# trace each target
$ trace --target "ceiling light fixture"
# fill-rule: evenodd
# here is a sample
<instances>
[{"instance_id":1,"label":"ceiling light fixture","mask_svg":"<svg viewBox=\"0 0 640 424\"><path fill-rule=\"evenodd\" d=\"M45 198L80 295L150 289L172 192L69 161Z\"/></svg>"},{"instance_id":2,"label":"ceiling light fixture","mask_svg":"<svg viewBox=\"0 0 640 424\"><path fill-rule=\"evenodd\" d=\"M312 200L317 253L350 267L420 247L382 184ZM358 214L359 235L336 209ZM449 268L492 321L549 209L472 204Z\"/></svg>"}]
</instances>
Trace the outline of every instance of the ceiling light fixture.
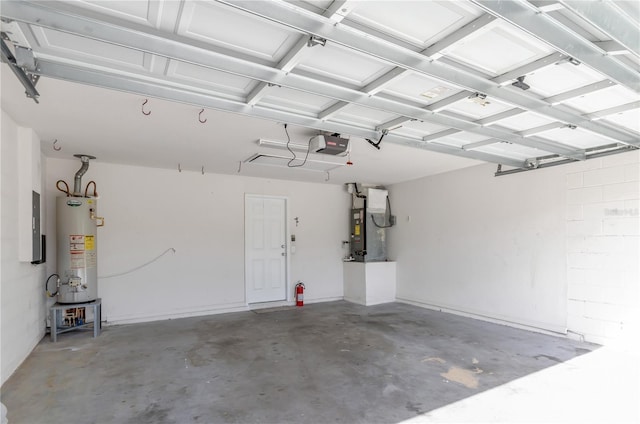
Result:
<instances>
[{"instance_id":1,"label":"ceiling light fixture","mask_svg":"<svg viewBox=\"0 0 640 424\"><path fill-rule=\"evenodd\" d=\"M258 146L271 147L281 149L287 149L287 142L285 141L274 140L264 139L258 139ZM308 144L304 144L289 142L289 148L293 150L299 151L306 152L308 148Z\"/></svg>"},{"instance_id":2,"label":"ceiling light fixture","mask_svg":"<svg viewBox=\"0 0 640 424\"><path fill-rule=\"evenodd\" d=\"M511 84L513 86L522 89L524 92L524 90L528 90L530 87L530 85L529 85L524 82L525 76L521 76L517 78L516 81Z\"/></svg>"},{"instance_id":3,"label":"ceiling light fixture","mask_svg":"<svg viewBox=\"0 0 640 424\"><path fill-rule=\"evenodd\" d=\"M446 87L442 86L436 86L425 92L421 93L421 96L431 99L441 96L446 93L450 91L450 89Z\"/></svg>"},{"instance_id":4,"label":"ceiling light fixture","mask_svg":"<svg viewBox=\"0 0 640 424\"><path fill-rule=\"evenodd\" d=\"M540 11L543 12L547 13L555 11L564 9L564 5L558 2L554 1L538 1L532 3L537 6Z\"/></svg>"},{"instance_id":5,"label":"ceiling light fixture","mask_svg":"<svg viewBox=\"0 0 640 424\"><path fill-rule=\"evenodd\" d=\"M307 47L312 47L318 45L325 46L327 40L318 36L312 35L311 35L307 43Z\"/></svg>"},{"instance_id":6,"label":"ceiling light fixture","mask_svg":"<svg viewBox=\"0 0 640 424\"><path fill-rule=\"evenodd\" d=\"M572 57L569 57L565 60L568 62L576 66L580 65L581 63L580 61Z\"/></svg>"},{"instance_id":7,"label":"ceiling light fixture","mask_svg":"<svg viewBox=\"0 0 640 424\"><path fill-rule=\"evenodd\" d=\"M483 107L491 103L487 100L487 95L483 93L476 92L468 97L469 100Z\"/></svg>"}]
</instances>

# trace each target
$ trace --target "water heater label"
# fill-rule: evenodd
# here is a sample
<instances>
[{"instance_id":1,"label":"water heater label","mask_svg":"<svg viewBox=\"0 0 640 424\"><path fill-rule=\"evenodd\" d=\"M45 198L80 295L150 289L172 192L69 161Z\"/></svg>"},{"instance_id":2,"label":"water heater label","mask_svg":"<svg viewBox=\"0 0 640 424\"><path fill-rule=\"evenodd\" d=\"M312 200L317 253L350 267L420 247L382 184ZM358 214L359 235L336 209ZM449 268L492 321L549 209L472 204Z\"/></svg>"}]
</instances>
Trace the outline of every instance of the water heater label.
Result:
<instances>
[{"instance_id":1,"label":"water heater label","mask_svg":"<svg viewBox=\"0 0 640 424\"><path fill-rule=\"evenodd\" d=\"M85 235L84 240L84 249L88 251L89 250L94 250L95 248L95 236L91 235Z\"/></svg>"},{"instance_id":2,"label":"water heater label","mask_svg":"<svg viewBox=\"0 0 640 424\"><path fill-rule=\"evenodd\" d=\"M73 200L69 200L65 203L69 206L75 207L83 205L81 200L77 200L71 199Z\"/></svg>"},{"instance_id":3,"label":"water heater label","mask_svg":"<svg viewBox=\"0 0 640 424\"><path fill-rule=\"evenodd\" d=\"M75 269L81 269L85 267L85 253L86 252L83 251L79 252L71 252L70 257L70 267L72 270Z\"/></svg>"},{"instance_id":4,"label":"water heater label","mask_svg":"<svg viewBox=\"0 0 640 424\"><path fill-rule=\"evenodd\" d=\"M83 235L71 235L69 236L70 244L70 252L84 251L85 249L85 236Z\"/></svg>"},{"instance_id":5,"label":"water heater label","mask_svg":"<svg viewBox=\"0 0 640 424\"><path fill-rule=\"evenodd\" d=\"M95 251L88 251L87 250L85 260L85 264L87 268L92 268L97 266L97 252Z\"/></svg>"},{"instance_id":6,"label":"water heater label","mask_svg":"<svg viewBox=\"0 0 640 424\"><path fill-rule=\"evenodd\" d=\"M97 266L97 253L95 249L95 235L70 235L69 238L70 266L71 269L79 269L95 267Z\"/></svg>"}]
</instances>

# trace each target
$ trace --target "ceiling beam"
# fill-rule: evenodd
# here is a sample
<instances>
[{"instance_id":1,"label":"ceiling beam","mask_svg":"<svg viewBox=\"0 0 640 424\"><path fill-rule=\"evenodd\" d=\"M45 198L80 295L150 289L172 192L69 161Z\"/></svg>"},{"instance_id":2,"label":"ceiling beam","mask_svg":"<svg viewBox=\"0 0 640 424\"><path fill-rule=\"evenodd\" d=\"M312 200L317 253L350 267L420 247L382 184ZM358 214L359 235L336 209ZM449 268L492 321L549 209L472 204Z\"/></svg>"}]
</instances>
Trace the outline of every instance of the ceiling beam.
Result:
<instances>
[{"instance_id":1,"label":"ceiling beam","mask_svg":"<svg viewBox=\"0 0 640 424\"><path fill-rule=\"evenodd\" d=\"M487 13L482 15L453 33L443 38L426 49L423 50L419 53L437 60L442 57L444 49L450 49L461 42L475 32L483 28L496 19ZM397 67L363 88L362 91L370 94L374 94L382 90L389 85L399 80L408 73L408 68ZM336 114L343 108L349 105L343 101L340 105L333 105L330 110L324 111L320 114L326 119Z\"/></svg>"},{"instance_id":2,"label":"ceiling beam","mask_svg":"<svg viewBox=\"0 0 640 424\"><path fill-rule=\"evenodd\" d=\"M405 76L407 71L405 69L396 67L373 81L361 89L362 92L369 94L375 94L381 91L389 85L394 82L398 81L400 77Z\"/></svg>"},{"instance_id":3,"label":"ceiling beam","mask_svg":"<svg viewBox=\"0 0 640 424\"><path fill-rule=\"evenodd\" d=\"M402 124L406 122L411 121L404 117L399 117L381 124L375 128L377 132L378 131L388 130L388 131L396 129L402 126Z\"/></svg>"},{"instance_id":4,"label":"ceiling beam","mask_svg":"<svg viewBox=\"0 0 640 424\"><path fill-rule=\"evenodd\" d=\"M468 91L463 91L456 93L436 102L432 103L431 105L427 106L427 109L433 112L439 112L445 109L451 105L469 97L472 93Z\"/></svg>"},{"instance_id":5,"label":"ceiling beam","mask_svg":"<svg viewBox=\"0 0 640 424\"><path fill-rule=\"evenodd\" d=\"M489 116L485 118L480 119L475 122L481 125L486 126L491 125L497 122L526 112L525 110L517 108L513 108L506 111Z\"/></svg>"},{"instance_id":6,"label":"ceiling beam","mask_svg":"<svg viewBox=\"0 0 640 424\"><path fill-rule=\"evenodd\" d=\"M489 116L485 118L474 121L476 123L480 125L485 126L490 125L501 120L526 112L524 110L516 108L499 113ZM411 121L404 117L399 117L384 123L375 128L378 132L385 129L390 130L394 129L406 122ZM423 141L427 141L433 140L436 138L433 138L434 135L426 137L432 137L426 140L423 137ZM439 136L438 138L453 134L454 133L449 133Z\"/></svg>"},{"instance_id":7,"label":"ceiling beam","mask_svg":"<svg viewBox=\"0 0 640 424\"><path fill-rule=\"evenodd\" d=\"M512 90L504 90L496 83L474 74L462 71L453 66L438 61L434 61L420 53L391 43L345 25L335 25L332 21L304 10L294 4L283 2L268 2L245 0L217 0L222 3L274 22L320 36L333 42L378 58L381 60L475 92L481 92L511 105L539 113L552 119L583 127L593 132L625 142L632 143L638 142L636 137L626 131L600 125L594 122L587 121L580 115L561 109L551 108L549 104L540 99ZM640 81L637 81L637 73L624 65L617 62L606 61L605 67L631 85L640 88ZM602 56L601 51L590 43L590 47L594 49ZM496 0L495 3L504 4L504 0ZM478 4L480 0L470 0ZM581 42L585 40L576 36ZM596 58L595 62L600 63Z\"/></svg>"},{"instance_id":8,"label":"ceiling beam","mask_svg":"<svg viewBox=\"0 0 640 424\"><path fill-rule=\"evenodd\" d=\"M556 0L529 0L531 4L535 5L540 11L545 12L551 12L563 9L565 7Z\"/></svg>"},{"instance_id":9,"label":"ceiling beam","mask_svg":"<svg viewBox=\"0 0 640 424\"><path fill-rule=\"evenodd\" d=\"M571 99L601 90L616 85L613 81L607 80L597 82L593 83L546 98L543 100L547 101L553 105L559 104Z\"/></svg>"},{"instance_id":10,"label":"ceiling beam","mask_svg":"<svg viewBox=\"0 0 640 424\"><path fill-rule=\"evenodd\" d=\"M344 107L349 105L349 103L344 101L338 101L331 106L322 111L318 114L318 118L322 120L327 120L331 118L336 114L340 112Z\"/></svg>"},{"instance_id":11,"label":"ceiling beam","mask_svg":"<svg viewBox=\"0 0 640 424\"><path fill-rule=\"evenodd\" d=\"M583 115L588 119L593 120L597 120L605 118L609 116L635 109L640 109L640 101L636 101L625 104L605 109L587 114Z\"/></svg>"},{"instance_id":12,"label":"ceiling beam","mask_svg":"<svg viewBox=\"0 0 640 424\"><path fill-rule=\"evenodd\" d=\"M363 138L375 138L379 135L375 130L352 125L334 122L328 123L319 119L305 115L270 108L258 105L250 106L245 103L212 96L210 93L199 93L191 90L187 90L177 85L166 85L161 81L151 81L115 72L107 72L41 60L38 64L38 74L43 76L121 91L218 110L311 128L323 131L336 132ZM408 146L445 154L453 155L481 161L495 163L517 167L526 167L526 162L501 156L479 152L469 152L453 147L425 143L418 139L392 134L385 136L385 142Z\"/></svg>"},{"instance_id":13,"label":"ceiling beam","mask_svg":"<svg viewBox=\"0 0 640 424\"><path fill-rule=\"evenodd\" d=\"M275 68L287 72L294 68L304 54L306 49L309 48L308 43L308 36L301 36L296 43L276 66ZM252 105L257 104L271 86L266 81L260 81L251 91L247 96L246 100L247 104Z\"/></svg>"},{"instance_id":14,"label":"ceiling beam","mask_svg":"<svg viewBox=\"0 0 640 424\"><path fill-rule=\"evenodd\" d=\"M631 53L640 58L640 30L637 22L635 22L619 10L612 1L561 0L561 3L568 9L576 13L579 17L592 25L605 34L610 38L626 48Z\"/></svg>"},{"instance_id":15,"label":"ceiling beam","mask_svg":"<svg viewBox=\"0 0 640 424\"><path fill-rule=\"evenodd\" d=\"M486 139L488 140L483 140L463 145L462 148L464 150L474 150L484 146L499 143L502 141L495 139Z\"/></svg>"},{"instance_id":16,"label":"ceiling beam","mask_svg":"<svg viewBox=\"0 0 640 424\"><path fill-rule=\"evenodd\" d=\"M525 76L548 66L555 64L566 57L563 53L552 53L547 56L521 66L491 79L493 81L501 85L505 85L521 76Z\"/></svg>"},{"instance_id":17,"label":"ceiling beam","mask_svg":"<svg viewBox=\"0 0 640 424\"><path fill-rule=\"evenodd\" d=\"M450 50L454 48L471 35L495 21L495 17L485 13L479 17L449 35L444 37L433 44L421 53L436 60L443 56L445 51Z\"/></svg>"},{"instance_id":18,"label":"ceiling beam","mask_svg":"<svg viewBox=\"0 0 640 424\"><path fill-rule=\"evenodd\" d=\"M289 73L302 59L309 48L313 47L309 42L309 35L302 35L295 44L285 55L275 67ZM351 10L353 6L348 6L349 0L335 0L325 11L322 15L339 23L346 16L347 12ZM247 97L246 101L250 106L258 103L268 90L270 86L267 82L261 81L252 90Z\"/></svg>"},{"instance_id":19,"label":"ceiling beam","mask_svg":"<svg viewBox=\"0 0 640 424\"><path fill-rule=\"evenodd\" d=\"M352 12L356 4L356 0L334 0L327 8L322 15L327 17L337 23L342 22L342 20L346 18L348 14Z\"/></svg>"},{"instance_id":20,"label":"ceiling beam","mask_svg":"<svg viewBox=\"0 0 640 424\"><path fill-rule=\"evenodd\" d=\"M445 137L451 135L456 134L461 132L460 130L452 129L448 129L422 137L422 141L426 142L430 142L437 139Z\"/></svg>"},{"instance_id":21,"label":"ceiling beam","mask_svg":"<svg viewBox=\"0 0 640 424\"><path fill-rule=\"evenodd\" d=\"M558 122L555 122L543 125L519 132L522 137L528 137L545 132L560 128L566 127L566 124Z\"/></svg>"},{"instance_id":22,"label":"ceiling beam","mask_svg":"<svg viewBox=\"0 0 640 424\"><path fill-rule=\"evenodd\" d=\"M636 92L640 92L640 80L636 71L617 61L602 55L601 50L590 41L565 28L547 15L538 11L536 7L524 1L502 0L469 0L487 12L506 21L532 35L568 56L572 57L594 69L616 82L631 89ZM601 3L589 1L584 3L592 4Z\"/></svg>"},{"instance_id":23,"label":"ceiling beam","mask_svg":"<svg viewBox=\"0 0 640 424\"><path fill-rule=\"evenodd\" d=\"M631 54L631 52L617 42L612 40L608 40L606 41L594 41L594 44L600 48L604 51L609 55L620 55Z\"/></svg>"},{"instance_id":24,"label":"ceiling beam","mask_svg":"<svg viewBox=\"0 0 640 424\"><path fill-rule=\"evenodd\" d=\"M3 3L2 14L13 19L68 32L118 45L125 45L136 49L238 75L319 95L390 112L413 119L418 119L515 143L522 143L521 137L503 129L498 130L483 127L470 121L435 114L429 110L376 96L371 96L356 90L300 76L267 66L213 52L205 48L189 44L184 38L174 34L170 35L145 26L112 17L104 17L105 22L49 8L50 3L40 4L7 1ZM614 135L619 132L611 128ZM552 149L551 153L562 153Z\"/></svg>"}]
</instances>

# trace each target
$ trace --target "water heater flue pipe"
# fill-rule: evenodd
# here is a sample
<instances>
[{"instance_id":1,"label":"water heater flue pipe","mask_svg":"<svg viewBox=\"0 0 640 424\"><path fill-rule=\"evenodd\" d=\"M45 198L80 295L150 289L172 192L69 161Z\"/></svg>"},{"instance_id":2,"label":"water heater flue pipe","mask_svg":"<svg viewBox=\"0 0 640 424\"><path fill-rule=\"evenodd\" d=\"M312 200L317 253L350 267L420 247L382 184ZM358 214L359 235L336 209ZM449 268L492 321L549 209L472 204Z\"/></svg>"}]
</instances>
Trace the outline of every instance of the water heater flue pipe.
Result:
<instances>
[{"instance_id":1,"label":"water heater flue pipe","mask_svg":"<svg viewBox=\"0 0 640 424\"><path fill-rule=\"evenodd\" d=\"M76 173L74 179L74 185L73 196L82 196L82 190L81 183L82 177L87 171L89 167L89 163L90 159L96 159L96 157L90 155L80 154L76 154L73 156L80 158L82 163L81 167Z\"/></svg>"}]
</instances>

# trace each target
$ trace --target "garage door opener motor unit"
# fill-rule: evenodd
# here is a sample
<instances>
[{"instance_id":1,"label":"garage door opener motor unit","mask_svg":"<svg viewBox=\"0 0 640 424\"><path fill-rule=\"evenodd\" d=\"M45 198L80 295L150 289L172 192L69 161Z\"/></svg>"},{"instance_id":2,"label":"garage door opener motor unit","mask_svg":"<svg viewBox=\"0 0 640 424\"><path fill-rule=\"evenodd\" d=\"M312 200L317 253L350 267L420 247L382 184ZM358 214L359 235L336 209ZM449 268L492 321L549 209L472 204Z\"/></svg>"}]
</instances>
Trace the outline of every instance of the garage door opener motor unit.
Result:
<instances>
[{"instance_id":1,"label":"garage door opener motor unit","mask_svg":"<svg viewBox=\"0 0 640 424\"><path fill-rule=\"evenodd\" d=\"M83 154L75 154L82 162L81 168L75 174L73 192L70 192L67 183L60 179L55 186L66 195L56 198L57 265L58 275L57 290L58 302L67 304L91 302L98 298L97 282L97 227L104 226L104 218L97 216L97 194L95 181L91 181L87 184L83 195L81 184L82 177L87 171L89 167L89 161L96 157ZM89 186L93 184L93 196L88 196Z\"/></svg>"},{"instance_id":2,"label":"garage door opener motor unit","mask_svg":"<svg viewBox=\"0 0 640 424\"><path fill-rule=\"evenodd\" d=\"M349 144L349 139L343 138L336 134L331 135L319 135L312 137L309 143L309 151L315 153L319 153L333 155L339 155L347 151Z\"/></svg>"}]
</instances>

